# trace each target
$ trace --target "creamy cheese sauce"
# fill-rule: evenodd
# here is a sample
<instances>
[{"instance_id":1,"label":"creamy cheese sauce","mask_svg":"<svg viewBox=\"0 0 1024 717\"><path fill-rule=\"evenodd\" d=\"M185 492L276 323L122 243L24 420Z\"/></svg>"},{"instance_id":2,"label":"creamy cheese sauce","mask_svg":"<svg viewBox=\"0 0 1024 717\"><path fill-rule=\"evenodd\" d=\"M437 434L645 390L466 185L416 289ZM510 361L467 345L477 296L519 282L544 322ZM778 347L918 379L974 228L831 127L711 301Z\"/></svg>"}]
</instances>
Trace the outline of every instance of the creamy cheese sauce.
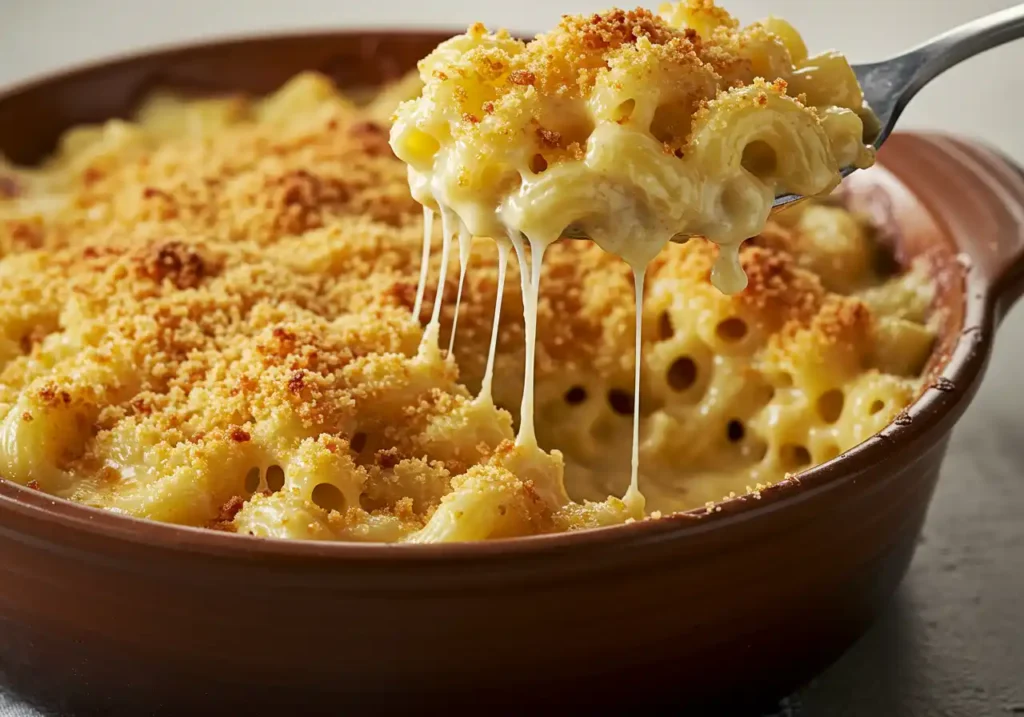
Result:
<instances>
[{"instance_id":1,"label":"creamy cheese sauce","mask_svg":"<svg viewBox=\"0 0 1024 717\"><path fill-rule=\"evenodd\" d=\"M713 265L710 279L712 284L722 292L726 294L733 294L741 292L746 288L748 279L740 264L739 255L740 243L719 243L719 256Z\"/></svg>"},{"instance_id":2,"label":"creamy cheese sauce","mask_svg":"<svg viewBox=\"0 0 1024 717\"><path fill-rule=\"evenodd\" d=\"M423 300L428 273L434 215L434 213L429 207L423 206L423 244L421 258L421 263L413 314L414 320L418 321L422 307Z\"/></svg>"},{"instance_id":3,"label":"creamy cheese sauce","mask_svg":"<svg viewBox=\"0 0 1024 717\"><path fill-rule=\"evenodd\" d=\"M515 249L519 263L524 307L525 341L525 367L524 384L520 415L520 424L516 445L534 449L538 449L534 420L535 357L536 349L537 313L543 256L552 240L527 238L531 255L529 265L522 233L509 228L508 235Z\"/></svg>"},{"instance_id":4,"label":"creamy cheese sauce","mask_svg":"<svg viewBox=\"0 0 1024 717\"><path fill-rule=\"evenodd\" d=\"M425 330L420 347L420 353L428 355L439 352L440 314L442 306L450 251L455 225L459 220L455 214L449 209L442 207L441 213L442 221L442 256L434 304L430 321ZM427 229L425 235L431 230Z\"/></svg>"},{"instance_id":5,"label":"creamy cheese sauce","mask_svg":"<svg viewBox=\"0 0 1024 717\"><path fill-rule=\"evenodd\" d=\"M458 323L459 313L467 269L471 257L472 241L472 236L464 226L460 226L460 230L458 235L459 249L460 272L454 314L448 349L448 355L453 357L453 353Z\"/></svg>"},{"instance_id":6,"label":"creamy cheese sauce","mask_svg":"<svg viewBox=\"0 0 1024 717\"><path fill-rule=\"evenodd\" d=\"M641 496L638 485L639 467L639 431L641 384L642 315L644 284L646 265L641 267L633 266L635 293L635 357L634 380L634 398L632 436L631 469L630 485L625 498L627 502L631 496Z\"/></svg>"},{"instance_id":7,"label":"creamy cheese sauce","mask_svg":"<svg viewBox=\"0 0 1024 717\"><path fill-rule=\"evenodd\" d=\"M494 364L500 324L500 318L506 275L510 243L499 239L497 243L498 253L498 271L497 288L491 336L484 377L477 399L480 403L487 405L493 405L492 389Z\"/></svg>"}]
</instances>

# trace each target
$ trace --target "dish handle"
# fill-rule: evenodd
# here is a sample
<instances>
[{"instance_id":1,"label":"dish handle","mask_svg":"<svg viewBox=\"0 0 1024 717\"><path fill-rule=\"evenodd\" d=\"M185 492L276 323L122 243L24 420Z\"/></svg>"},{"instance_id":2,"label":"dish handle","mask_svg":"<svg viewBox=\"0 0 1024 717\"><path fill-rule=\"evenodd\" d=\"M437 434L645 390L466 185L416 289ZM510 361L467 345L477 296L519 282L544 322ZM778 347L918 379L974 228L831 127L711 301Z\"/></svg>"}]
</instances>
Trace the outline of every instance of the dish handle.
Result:
<instances>
[{"instance_id":1,"label":"dish handle","mask_svg":"<svg viewBox=\"0 0 1024 717\"><path fill-rule=\"evenodd\" d=\"M957 234L964 260L971 272L979 272L987 288L997 323L1024 293L1024 169L1001 153L977 141L932 132L904 132L893 136L883 150L901 154L899 162L913 175L908 182L940 220Z\"/></svg>"}]
</instances>

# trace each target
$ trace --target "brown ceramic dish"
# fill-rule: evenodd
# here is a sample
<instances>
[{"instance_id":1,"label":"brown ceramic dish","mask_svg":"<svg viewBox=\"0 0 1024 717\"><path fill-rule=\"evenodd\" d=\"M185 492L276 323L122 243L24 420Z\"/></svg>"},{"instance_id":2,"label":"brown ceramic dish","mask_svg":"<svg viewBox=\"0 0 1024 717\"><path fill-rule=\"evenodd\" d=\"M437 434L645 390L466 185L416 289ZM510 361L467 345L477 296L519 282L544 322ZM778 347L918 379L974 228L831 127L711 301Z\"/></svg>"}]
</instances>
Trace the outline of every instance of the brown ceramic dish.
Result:
<instances>
[{"instance_id":1,"label":"brown ceramic dish","mask_svg":"<svg viewBox=\"0 0 1024 717\"><path fill-rule=\"evenodd\" d=\"M134 520L85 508L0 480L0 680L65 714L340 713L373 705L380 711L405 705L424 711L467 704L495 706L664 703L730 705L768 702L799 686L840 654L867 626L904 575L926 513L952 427L978 386L1000 317L1016 297L1024 274L1024 177L1003 158L975 144L933 135L904 134L889 141L878 167L851 177L847 198L887 223L898 243L900 259L930 256L947 321L931 370L931 387L885 431L841 457L768 490L761 499L736 499L708 516L695 513L593 532L465 545L379 546L268 541ZM346 87L396 78L446 35L370 31L254 39L164 51L95 66L24 85L0 96L0 150L18 162L33 162L50 149L59 131L71 125L125 115L148 88L168 85L201 93L235 90L266 93L302 69L319 69Z\"/></svg>"}]
</instances>

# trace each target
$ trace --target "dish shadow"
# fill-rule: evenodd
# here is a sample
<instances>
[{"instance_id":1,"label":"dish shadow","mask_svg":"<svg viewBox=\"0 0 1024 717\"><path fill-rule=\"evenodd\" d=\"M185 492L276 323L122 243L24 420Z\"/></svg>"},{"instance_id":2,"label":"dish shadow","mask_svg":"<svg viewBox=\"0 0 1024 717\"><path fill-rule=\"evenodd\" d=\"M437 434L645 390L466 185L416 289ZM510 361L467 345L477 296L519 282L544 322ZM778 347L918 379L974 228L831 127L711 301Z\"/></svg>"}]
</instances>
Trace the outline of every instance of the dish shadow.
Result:
<instances>
[{"instance_id":1,"label":"dish shadow","mask_svg":"<svg viewBox=\"0 0 1024 717\"><path fill-rule=\"evenodd\" d=\"M912 714L913 705L919 704L918 681L923 671L922 652L918 647L924 633L920 615L914 606L913 586L905 582L900 587L887 608L872 629L832 666L805 688L782 702L778 711L764 717L862 717L866 715L897 715Z\"/></svg>"}]
</instances>

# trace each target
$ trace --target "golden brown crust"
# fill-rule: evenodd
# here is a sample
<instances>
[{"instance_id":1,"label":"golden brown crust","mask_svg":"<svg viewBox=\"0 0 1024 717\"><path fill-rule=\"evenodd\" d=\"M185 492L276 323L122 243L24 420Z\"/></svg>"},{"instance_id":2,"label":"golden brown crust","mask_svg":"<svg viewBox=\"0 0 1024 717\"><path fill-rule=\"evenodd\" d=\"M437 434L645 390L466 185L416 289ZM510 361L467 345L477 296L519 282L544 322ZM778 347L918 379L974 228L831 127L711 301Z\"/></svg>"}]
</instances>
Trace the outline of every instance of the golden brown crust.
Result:
<instances>
[{"instance_id":1,"label":"golden brown crust","mask_svg":"<svg viewBox=\"0 0 1024 717\"><path fill-rule=\"evenodd\" d=\"M450 94L456 99L463 122L453 129L457 132L486 132L498 137L509 130L524 112L540 127L559 119L546 116L531 99L538 95L553 98L590 98L601 76L611 72L632 73L660 86L666 111L655 117L651 130L669 153L684 154L695 112L728 88L747 85L762 77L766 89L785 94L787 81L779 74L792 70L784 44L758 24L743 28L727 12L705 0L693 0L663 7L660 16L642 8L631 10L614 9L590 15L564 15L556 28L526 43L509 39L505 33L489 35L483 25L474 25L467 34L477 46L444 49L425 61L432 69L426 80L451 84ZM564 149L580 142L574 137L545 145ZM481 128L480 119L497 112L498 121ZM560 161L557 154L547 160ZM763 55L767 61L754 62Z\"/></svg>"}]
</instances>

